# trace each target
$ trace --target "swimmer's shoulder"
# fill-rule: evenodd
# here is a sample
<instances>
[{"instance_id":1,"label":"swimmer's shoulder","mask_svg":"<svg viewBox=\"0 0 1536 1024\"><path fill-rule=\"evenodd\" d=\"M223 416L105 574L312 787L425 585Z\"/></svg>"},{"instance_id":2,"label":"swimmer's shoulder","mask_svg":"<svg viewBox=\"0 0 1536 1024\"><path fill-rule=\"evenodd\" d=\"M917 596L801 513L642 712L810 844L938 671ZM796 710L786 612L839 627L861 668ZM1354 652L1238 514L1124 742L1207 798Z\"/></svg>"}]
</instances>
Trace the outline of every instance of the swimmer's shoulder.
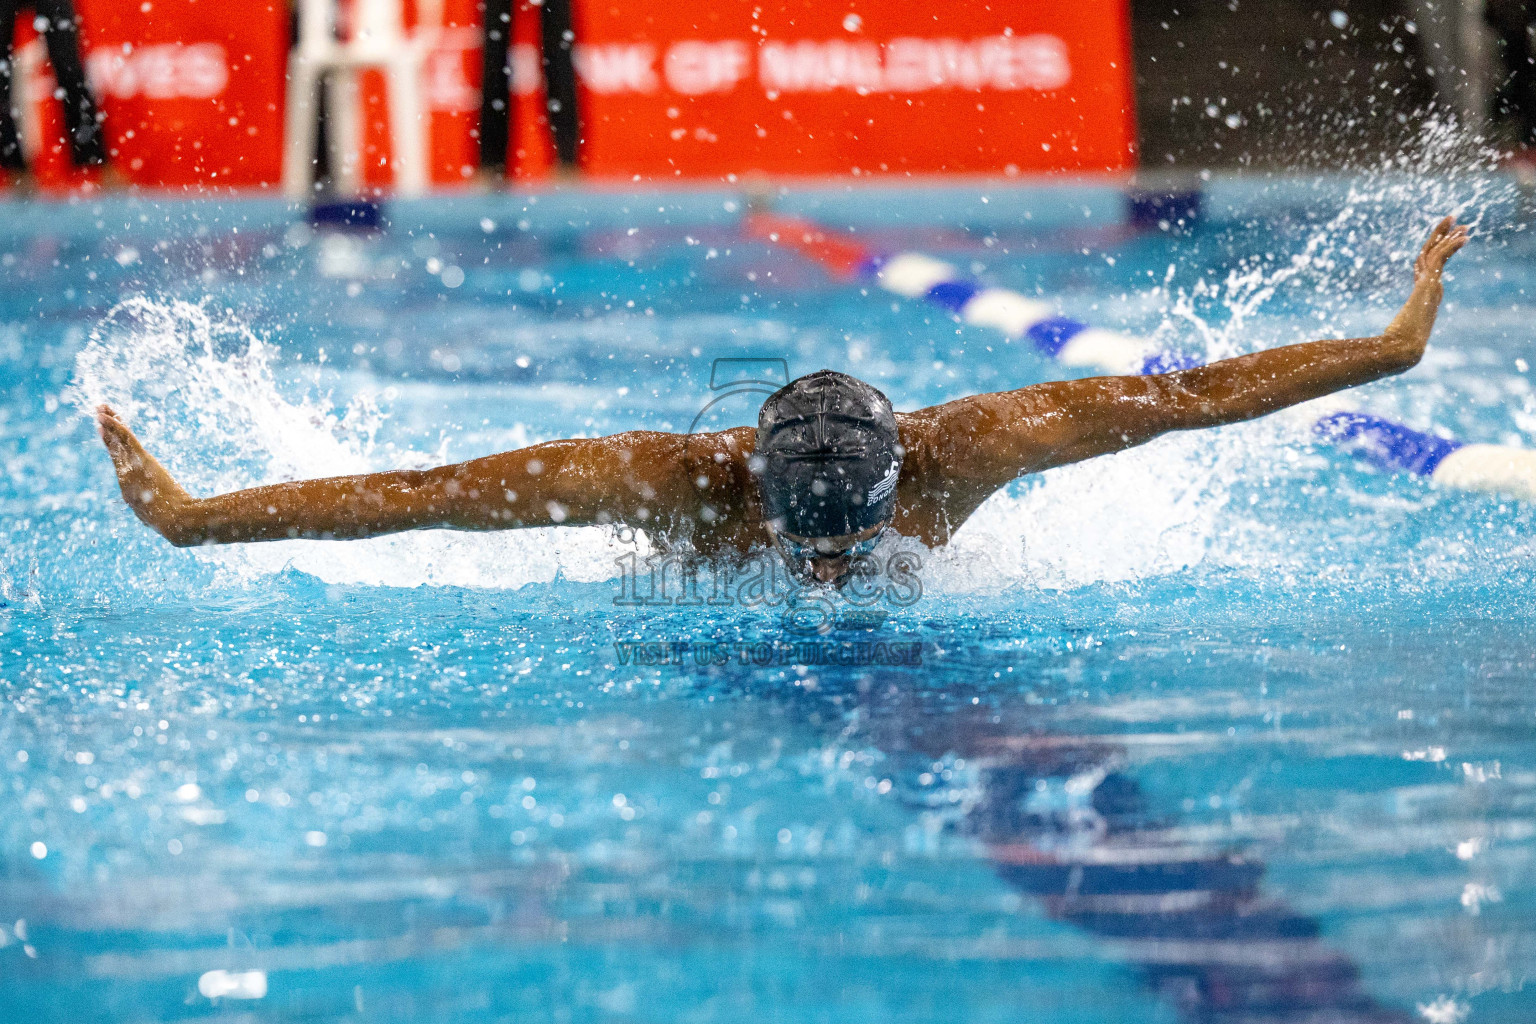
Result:
<instances>
[{"instance_id":1,"label":"swimmer's shoulder","mask_svg":"<svg viewBox=\"0 0 1536 1024\"><path fill-rule=\"evenodd\" d=\"M897 493L910 499L927 490L942 474L942 440L943 426L939 412L942 407L929 407L914 412L896 413L899 442L902 448L902 470Z\"/></svg>"},{"instance_id":2,"label":"swimmer's shoulder","mask_svg":"<svg viewBox=\"0 0 1536 1024\"><path fill-rule=\"evenodd\" d=\"M978 394L907 413L897 413L898 432L904 453L894 526L898 533L918 538L930 546L946 545L954 533L992 493L1012 479L1030 471L1028 467L1048 448L1043 425L1060 413L1051 388L1037 386L1010 392Z\"/></svg>"},{"instance_id":3,"label":"swimmer's shoulder","mask_svg":"<svg viewBox=\"0 0 1536 1024\"><path fill-rule=\"evenodd\" d=\"M677 488L668 492L673 496L671 528L688 534L693 547L704 557L738 556L762 543L762 508L751 470L751 458L755 445L755 427L745 426L722 431L666 435L651 442L654 455L666 463L657 467L657 476L679 481Z\"/></svg>"},{"instance_id":4,"label":"swimmer's shoulder","mask_svg":"<svg viewBox=\"0 0 1536 1024\"><path fill-rule=\"evenodd\" d=\"M903 449L902 469L897 489L897 502L892 524L897 533L915 538L932 547L947 543L952 532L946 509L946 475L944 469L943 425L937 413L938 406L896 415L899 439Z\"/></svg>"}]
</instances>

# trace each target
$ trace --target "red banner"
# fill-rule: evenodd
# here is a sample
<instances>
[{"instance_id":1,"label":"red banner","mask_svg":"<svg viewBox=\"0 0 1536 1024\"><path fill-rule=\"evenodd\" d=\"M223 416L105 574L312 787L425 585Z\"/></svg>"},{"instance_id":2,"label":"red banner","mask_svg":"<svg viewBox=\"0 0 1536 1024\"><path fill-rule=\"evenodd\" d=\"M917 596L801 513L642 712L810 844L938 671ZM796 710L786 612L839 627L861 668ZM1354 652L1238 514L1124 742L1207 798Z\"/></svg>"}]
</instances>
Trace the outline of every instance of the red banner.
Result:
<instances>
[{"instance_id":1,"label":"red banner","mask_svg":"<svg viewBox=\"0 0 1536 1024\"><path fill-rule=\"evenodd\" d=\"M714 0L706 5L574 1L585 173L627 181L722 177L747 173L862 175L953 172L1002 174L1126 169L1136 162L1126 0L916 6L903 0L775 0ZM133 182L153 186L272 186L281 180L281 136L289 26L287 4L176 0L77 0L91 80L104 109L114 161ZM430 117L431 179L440 186L466 182L476 169L481 55L476 0L420 4L442 23L417 27L431 41L420 82ZM516 94L510 164L521 179L547 175L553 157L543 99L537 6L523 0L515 14L512 56ZM70 166L41 44L23 24L19 60L34 113L31 133L40 180L67 185L82 179ZM363 180L378 187L390 182L387 97L379 74L363 72Z\"/></svg>"},{"instance_id":2,"label":"red banner","mask_svg":"<svg viewBox=\"0 0 1536 1024\"><path fill-rule=\"evenodd\" d=\"M771 174L998 173L1119 170L1134 166L1135 131L1127 5L1121 0L923 6L920 18L904 0L847 0L840 4L793 0L763 6L748 0L718 0L704 9L684 4L574 3L583 131L582 168L589 174L633 180L723 176L758 171ZM443 184L465 180L477 161L471 131L478 120L480 55L471 0L448 0L450 22L459 15L432 59L427 100L434 113L434 180ZM516 11L512 65L517 97L511 163L520 178L547 174L553 157L543 105L537 8L524 0Z\"/></svg>"},{"instance_id":3,"label":"red banner","mask_svg":"<svg viewBox=\"0 0 1536 1024\"><path fill-rule=\"evenodd\" d=\"M1048 171L1120 169L1131 165L1134 141L1125 0L1048 0L994 5L795 0L760 6L747 0L696 7L685 4L579 4L581 59L590 129L584 160L594 172L662 177L737 173L755 169L777 174Z\"/></svg>"},{"instance_id":4,"label":"red banner","mask_svg":"<svg viewBox=\"0 0 1536 1024\"><path fill-rule=\"evenodd\" d=\"M289 34L287 5L270 0L235 3L215 0L75 0L88 76L105 117L108 147L114 164L133 182L150 187L247 187L276 184L281 175L283 85ZM28 107L25 125L36 176L44 186L66 187L80 183L91 176L71 166L60 105L53 98L55 84L44 46L25 15L16 36L20 84Z\"/></svg>"}]
</instances>

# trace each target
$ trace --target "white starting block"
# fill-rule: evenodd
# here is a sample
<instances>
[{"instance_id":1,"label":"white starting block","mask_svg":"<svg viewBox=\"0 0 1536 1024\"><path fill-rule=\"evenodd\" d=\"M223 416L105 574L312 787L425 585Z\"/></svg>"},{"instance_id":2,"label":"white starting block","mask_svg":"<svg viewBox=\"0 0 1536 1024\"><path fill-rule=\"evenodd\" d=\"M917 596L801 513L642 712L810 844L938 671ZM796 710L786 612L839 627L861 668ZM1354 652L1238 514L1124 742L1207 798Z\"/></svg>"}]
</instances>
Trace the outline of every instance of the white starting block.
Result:
<instances>
[{"instance_id":1,"label":"white starting block","mask_svg":"<svg viewBox=\"0 0 1536 1024\"><path fill-rule=\"evenodd\" d=\"M299 0L299 39L289 59L283 170L283 192L294 198L309 198L313 180L318 92L323 81L327 88L331 166L340 191L355 196L362 188L362 140L356 72L370 68L381 69L386 76L395 194L408 197L424 194L428 183L426 113L422 101L422 72L434 30L420 30L410 37L405 31L402 0L354 0L350 38L341 41L336 35L335 0ZM441 1L418 3L421 25L441 25Z\"/></svg>"}]
</instances>

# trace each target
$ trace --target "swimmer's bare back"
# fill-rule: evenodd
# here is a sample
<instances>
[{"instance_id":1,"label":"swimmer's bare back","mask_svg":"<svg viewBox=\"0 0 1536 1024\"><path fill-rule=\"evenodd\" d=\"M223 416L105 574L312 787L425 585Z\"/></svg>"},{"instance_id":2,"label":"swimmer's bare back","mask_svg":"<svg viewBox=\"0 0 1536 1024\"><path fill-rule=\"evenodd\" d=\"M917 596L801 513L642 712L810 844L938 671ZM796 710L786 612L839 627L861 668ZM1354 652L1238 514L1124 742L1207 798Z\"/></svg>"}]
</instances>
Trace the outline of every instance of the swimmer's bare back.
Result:
<instances>
[{"instance_id":1,"label":"swimmer's bare back","mask_svg":"<svg viewBox=\"0 0 1536 1024\"><path fill-rule=\"evenodd\" d=\"M642 529L661 540L687 535L700 553L744 552L767 541L755 484L748 465L756 435L752 426L693 436L637 430L601 438L558 440L429 470L403 470L268 485L199 499L183 490L110 408L102 406L97 419L126 501L140 519L177 546L300 538L355 539L414 529L494 530L527 527L622 524ZM1467 229L1448 216L1434 228L1416 260L1412 294L1383 334L1371 338L1317 341L1278 348L1166 374L1070 380L969 397L897 416L905 451L892 528L934 546L943 544L989 495L1020 476L1133 447L1164 433L1235 423L1410 369L1422 357L1441 301L1443 265L1467 242Z\"/></svg>"}]
</instances>

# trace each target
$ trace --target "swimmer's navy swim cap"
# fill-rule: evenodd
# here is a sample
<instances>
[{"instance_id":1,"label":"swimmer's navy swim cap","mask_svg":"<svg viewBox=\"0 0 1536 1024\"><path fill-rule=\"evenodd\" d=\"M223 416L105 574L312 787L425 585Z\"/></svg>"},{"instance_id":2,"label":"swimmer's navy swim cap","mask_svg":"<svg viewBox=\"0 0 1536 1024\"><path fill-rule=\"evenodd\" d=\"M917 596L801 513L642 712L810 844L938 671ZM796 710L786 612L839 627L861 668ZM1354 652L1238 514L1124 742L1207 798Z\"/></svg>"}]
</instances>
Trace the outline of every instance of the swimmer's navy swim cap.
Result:
<instances>
[{"instance_id":1,"label":"swimmer's navy swim cap","mask_svg":"<svg viewBox=\"0 0 1536 1024\"><path fill-rule=\"evenodd\" d=\"M767 399L760 410L753 466L758 476L766 514L776 529L808 539L855 534L891 518L903 454L892 404L878 389L853 377L826 369L792 381Z\"/></svg>"}]
</instances>

